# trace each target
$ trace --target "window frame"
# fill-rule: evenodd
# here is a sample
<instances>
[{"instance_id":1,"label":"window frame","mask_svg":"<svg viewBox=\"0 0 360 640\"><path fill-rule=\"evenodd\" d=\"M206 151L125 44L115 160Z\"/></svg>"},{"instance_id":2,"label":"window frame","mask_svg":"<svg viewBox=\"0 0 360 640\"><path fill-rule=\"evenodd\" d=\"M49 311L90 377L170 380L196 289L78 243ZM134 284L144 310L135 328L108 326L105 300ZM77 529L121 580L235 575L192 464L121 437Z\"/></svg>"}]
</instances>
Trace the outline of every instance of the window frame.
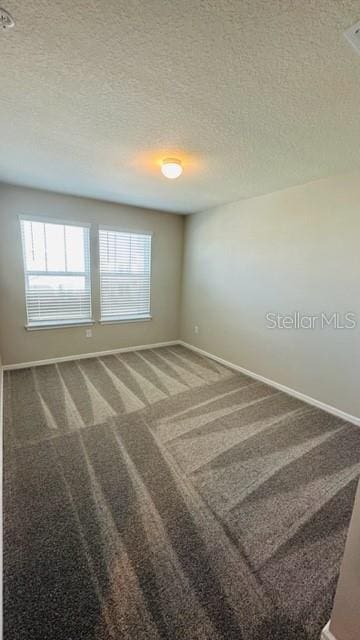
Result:
<instances>
[{"instance_id":1,"label":"window frame","mask_svg":"<svg viewBox=\"0 0 360 640\"><path fill-rule=\"evenodd\" d=\"M97 235L97 240L96 244L97 250L98 279L99 287L99 322L101 325L122 324L137 322L147 322L152 320L152 284L153 262L153 246L154 232L145 230L131 229L112 225L98 224L96 229ZM100 240L100 231L106 231L134 235L145 236L150 237L150 248L149 271L149 313L141 317L133 316L118 318L107 318L102 316L102 296L101 291L102 287L101 280Z\"/></svg>"},{"instance_id":2,"label":"window frame","mask_svg":"<svg viewBox=\"0 0 360 640\"><path fill-rule=\"evenodd\" d=\"M45 329L50 329L71 327L78 326L90 326L95 323L93 315L93 284L92 280L93 274L92 256L91 243L91 223L77 221L58 218L53 218L49 216L21 214L18 218L23 266L24 280L24 308L26 321L25 328L30 331ZM52 224L64 226L72 226L87 229L88 233L88 257L89 271L53 271L35 270L27 269L25 247L22 222L37 222L45 224ZM33 321L29 321L27 293L31 288L29 285L29 276L73 276L84 277L89 292L90 318L45 320Z\"/></svg>"}]
</instances>

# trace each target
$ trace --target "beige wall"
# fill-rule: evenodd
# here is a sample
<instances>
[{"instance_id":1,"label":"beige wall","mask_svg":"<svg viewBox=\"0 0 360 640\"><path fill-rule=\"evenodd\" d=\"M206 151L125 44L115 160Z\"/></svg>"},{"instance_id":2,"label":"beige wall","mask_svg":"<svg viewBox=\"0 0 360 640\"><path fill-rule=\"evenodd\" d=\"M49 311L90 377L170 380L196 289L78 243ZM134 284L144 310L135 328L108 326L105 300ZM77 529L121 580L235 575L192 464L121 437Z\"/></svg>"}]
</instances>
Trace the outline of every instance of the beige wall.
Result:
<instances>
[{"instance_id":1,"label":"beige wall","mask_svg":"<svg viewBox=\"0 0 360 640\"><path fill-rule=\"evenodd\" d=\"M209 352L356 416L360 416L360 328L353 330L271 330L266 328L265 317L266 312L354 312L360 314L360 175L326 179L264 196L234 203L188 217L186 221L182 305L182 339ZM199 335L194 334L194 325L199 325Z\"/></svg>"},{"instance_id":2,"label":"beige wall","mask_svg":"<svg viewBox=\"0 0 360 640\"><path fill-rule=\"evenodd\" d=\"M360 636L360 484L359 484L354 507L338 584L334 604L331 620L330 630L334 635L337 640L359 640Z\"/></svg>"},{"instance_id":3,"label":"beige wall","mask_svg":"<svg viewBox=\"0 0 360 640\"><path fill-rule=\"evenodd\" d=\"M183 232L183 217L175 215L77 197L65 196L37 190L0 185L0 347L4 364L10 364L105 350L177 339L179 332L179 312ZM85 338L85 327L30 331L24 328L26 321L24 298L24 282L20 231L18 217L19 213L52 217L60 219L119 226L121 228L153 232L152 286L151 307L153 317L151 321L106 325L94 324L92 338ZM93 302L96 317L99 317L99 293L95 269L94 272ZM94 226L93 234L97 233Z\"/></svg>"}]
</instances>

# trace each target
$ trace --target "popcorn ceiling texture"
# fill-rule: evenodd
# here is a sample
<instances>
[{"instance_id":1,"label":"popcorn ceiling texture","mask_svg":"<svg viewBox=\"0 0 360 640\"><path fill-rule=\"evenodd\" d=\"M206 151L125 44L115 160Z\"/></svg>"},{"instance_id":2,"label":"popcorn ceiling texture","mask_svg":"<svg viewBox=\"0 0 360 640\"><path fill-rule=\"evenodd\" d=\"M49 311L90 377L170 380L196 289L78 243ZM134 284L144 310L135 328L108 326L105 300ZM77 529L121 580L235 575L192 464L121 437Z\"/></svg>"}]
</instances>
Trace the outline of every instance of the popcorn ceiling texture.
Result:
<instances>
[{"instance_id":1,"label":"popcorn ceiling texture","mask_svg":"<svg viewBox=\"0 0 360 640\"><path fill-rule=\"evenodd\" d=\"M6 0L6 7L16 19L16 29L0 34L1 84L0 110L1 118L0 180L178 212L192 212L237 199L250 197L333 174L351 172L360 169L359 140L360 59L344 38L343 31L360 18L359 0L275 0L169 1L65 0L61 2ZM166 182L153 162L153 158L182 150L189 156L184 176L177 182Z\"/></svg>"}]
</instances>

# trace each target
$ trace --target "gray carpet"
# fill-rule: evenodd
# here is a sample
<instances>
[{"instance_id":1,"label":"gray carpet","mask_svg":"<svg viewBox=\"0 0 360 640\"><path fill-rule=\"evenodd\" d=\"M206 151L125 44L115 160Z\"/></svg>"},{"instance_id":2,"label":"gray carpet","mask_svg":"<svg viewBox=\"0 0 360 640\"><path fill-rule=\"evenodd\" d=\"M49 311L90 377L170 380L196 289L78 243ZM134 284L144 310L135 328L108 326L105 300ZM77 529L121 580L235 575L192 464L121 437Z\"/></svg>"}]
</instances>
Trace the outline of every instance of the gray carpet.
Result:
<instances>
[{"instance_id":1,"label":"gray carpet","mask_svg":"<svg viewBox=\"0 0 360 640\"><path fill-rule=\"evenodd\" d=\"M321 628L328 621L360 469L360 429L179 346L11 371L5 374L5 639L20 640L210 639L215 640L318 640Z\"/></svg>"}]
</instances>

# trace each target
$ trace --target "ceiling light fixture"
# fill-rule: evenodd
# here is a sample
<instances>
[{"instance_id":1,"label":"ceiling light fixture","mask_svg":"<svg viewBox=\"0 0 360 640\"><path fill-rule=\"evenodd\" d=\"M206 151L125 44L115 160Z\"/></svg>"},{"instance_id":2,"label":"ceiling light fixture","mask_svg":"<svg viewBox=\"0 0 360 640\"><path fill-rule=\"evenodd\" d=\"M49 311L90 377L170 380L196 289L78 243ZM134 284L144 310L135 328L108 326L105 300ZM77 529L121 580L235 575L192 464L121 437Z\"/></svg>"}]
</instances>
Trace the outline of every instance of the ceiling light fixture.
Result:
<instances>
[{"instance_id":1,"label":"ceiling light fixture","mask_svg":"<svg viewBox=\"0 0 360 640\"><path fill-rule=\"evenodd\" d=\"M347 30L346 30L344 34L349 43L353 46L358 53L360 53L360 21L357 22L357 23Z\"/></svg>"},{"instance_id":2,"label":"ceiling light fixture","mask_svg":"<svg viewBox=\"0 0 360 640\"><path fill-rule=\"evenodd\" d=\"M183 170L182 164L180 160L172 158L167 158L162 161L161 171L164 176L169 179L176 179L182 174Z\"/></svg>"},{"instance_id":3,"label":"ceiling light fixture","mask_svg":"<svg viewBox=\"0 0 360 640\"><path fill-rule=\"evenodd\" d=\"M9 13L9 12L4 9L0 8L0 28L3 30L11 29L15 25L15 21Z\"/></svg>"}]
</instances>

